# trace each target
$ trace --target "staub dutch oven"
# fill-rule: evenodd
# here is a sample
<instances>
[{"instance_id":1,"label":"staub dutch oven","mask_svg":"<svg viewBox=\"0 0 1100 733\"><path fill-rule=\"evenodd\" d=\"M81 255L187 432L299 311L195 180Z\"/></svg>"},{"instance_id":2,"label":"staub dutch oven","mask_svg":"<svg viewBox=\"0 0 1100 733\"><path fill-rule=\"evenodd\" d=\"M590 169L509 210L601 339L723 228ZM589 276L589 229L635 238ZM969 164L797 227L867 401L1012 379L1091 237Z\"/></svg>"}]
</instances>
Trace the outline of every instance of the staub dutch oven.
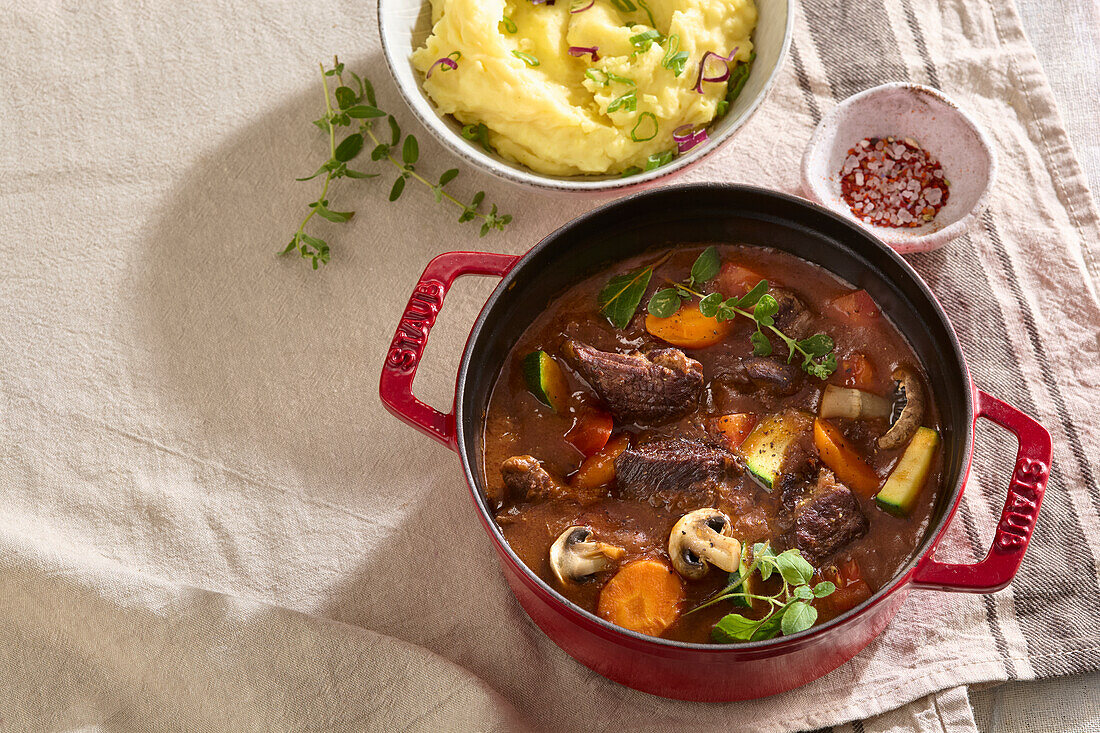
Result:
<instances>
[{"instance_id":1,"label":"staub dutch oven","mask_svg":"<svg viewBox=\"0 0 1100 733\"><path fill-rule=\"evenodd\" d=\"M1052 443L1046 430L1030 417L973 386L956 336L940 304L908 263L865 230L803 199L752 187L725 185L691 185L665 188L624 198L583 216L552 233L523 256L467 252L451 252L432 259L416 285L394 337L381 375L380 396L390 412L457 452L482 523L497 550L507 582L532 620L561 648L584 665L617 682L656 695L696 701L726 701L759 697L785 691L823 675L849 660L885 628L912 589L990 593L1009 585L1028 547L1048 477ZM944 483L923 541L897 576L863 604L835 619L795 635L740 645L689 644L645 636L619 628L571 603L531 572L508 546L487 505L480 475L482 422L491 389L512 343L551 299L578 280L639 252L687 243L740 242L777 248L822 266L869 293L910 342L928 373L944 426ZM1017 435L1019 448L1003 511L986 558L972 566L937 562L934 552L961 501L970 468L976 419L988 419ZM453 412L443 414L414 398L410 387L432 326L453 281L464 274L502 277L473 326L459 366Z\"/></svg>"}]
</instances>

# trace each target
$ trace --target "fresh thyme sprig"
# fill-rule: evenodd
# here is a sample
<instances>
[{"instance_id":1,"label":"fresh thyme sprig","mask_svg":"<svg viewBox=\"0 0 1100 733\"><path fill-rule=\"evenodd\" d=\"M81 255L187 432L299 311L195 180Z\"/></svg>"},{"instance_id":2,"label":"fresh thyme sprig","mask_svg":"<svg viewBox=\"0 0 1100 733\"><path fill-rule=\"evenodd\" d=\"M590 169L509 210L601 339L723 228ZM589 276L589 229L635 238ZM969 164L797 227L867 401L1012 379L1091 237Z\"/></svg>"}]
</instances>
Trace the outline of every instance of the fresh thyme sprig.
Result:
<instances>
[{"instance_id":1,"label":"fresh thyme sprig","mask_svg":"<svg viewBox=\"0 0 1100 733\"><path fill-rule=\"evenodd\" d=\"M350 168L348 164L361 153L368 138L374 144L370 155L372 162L386 161L397 169L398 175L390 190L389 201L396 201L402 194L409 178L420 182L432 191L437 202L447 200L462 210L458 222L481 219L480 237L494 230L501 231L512 219L511 215L500 215L494 203L487 214L479 210L485 196L484 190L477 192L468 204L445 191L444 187L458 176L459 169L447 169L434 184L415 170L415 165L419 158L419 143L413 134L403 135L396 118L378 107L373 87L369 81L346 69L344 64L334 57L333 68L326 69L321 65L325 110L325 115L312 123L328 134L330 158L311 175L297 180L306 182L324 174L324 179L319 197L308 205L310 210L303 219L282 254L298 251L301 257L312 261L313 270L330 261L330 249L326 240L307 234L306 227L315 215L336 223L348 222L356 212L330 210L328 195L332 182L340 178L367 179L381 175ZM389 126L389 142L382 142L373 128L374 122L385 116ZM357 129L337 143L337 129L357 125ZM354 86L345 85L343 77L345 70L354 81ZM338 86L330 93L328 79L334 77ZM400 159L393 153L399 149Z\"/></svg>"},{"instance_id":2,"label":"fresh thyme sprig","mask_svg":"<svg viewBox=\"0 0 1100 733\"><path fill-rule=\"evenodd\" d=\"M753 561L745 573L731 573L729 584L708 600L693 609L691 613L735 597L768 603L768 612L761 619L752 619L736 613L725 615L714 627L711 634L712 642L727 643L774 638L780 634L789 635L810 628L817 621L818 611L811 604L811 600L827 597L837 589L830 581L822 581L811 587L813 568L802 556L799 550L793 548L776 555L767 542L753 545ZM767 580L777 571L783 586L773 595L755 594L741 588L757 570L762 580Z\"/></svg>"}]
</instances>

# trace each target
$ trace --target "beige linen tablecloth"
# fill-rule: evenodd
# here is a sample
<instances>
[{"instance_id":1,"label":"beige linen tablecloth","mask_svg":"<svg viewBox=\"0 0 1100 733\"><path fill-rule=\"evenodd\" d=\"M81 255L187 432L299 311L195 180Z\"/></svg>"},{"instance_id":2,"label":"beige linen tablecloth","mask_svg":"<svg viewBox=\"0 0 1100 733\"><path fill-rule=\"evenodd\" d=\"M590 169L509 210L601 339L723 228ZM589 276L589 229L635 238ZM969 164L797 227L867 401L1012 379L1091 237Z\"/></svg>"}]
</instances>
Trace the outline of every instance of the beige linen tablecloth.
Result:
<instances>
[{"instance_id":1,"label":"beige linen tablecloth","mask_svg":"<svg viewBox=\"0 0 1100 733\"><path fill-rule=\"evenodd\" d=\"M467 170L452 186L468 195L480 188L516 219L506 232L482 239L419 189L390 205L382 181L341 182L333 205L359 211L352 224L326 226L334 262L315 274L299 261L276 258L317 186L292 182L325 159L325 143L309 124L320 104L316 62L334 52L376 81L382 103L413 128L383 68L371 2L52 2L7 5L0 29L0 195L4 261L0 295L0 730L516 730L801 729L882 715L852 730L972 730L964 684L1084 672L1100 665L1095 619L1100 598L1096 420L1100 311L1085 282L1096 273L1097 218L1043 79L1010 4L995 0L879 0L863 3L805 3L796 17L793 53L768 103L730 145L684 179L754 182L794 192L801 148L818 116L842 97L883 80L908 78L939 85L977 115L998 147L1001 165L992 208L969 234L945 250L911 259L952 313L978 385L1037 415L1055 436L1055 467L1035 543L1016 585L992 597L915 593L887 631L853 661L813 684L770 700L724 705L685 704L647 696L603 680L566 657L529 622L510 596L465 490L456 457L385 415L376 396L377 376L398 315L424 263L442 250L479 248L518 253L595 202L552 198L507 186ZM973 561L988 545L1012 458L1007 435L981 425L973 479L943 556ZM465 279L456 286L431 340L416 389L436 406L449 404L460 346L493 281ZM423 134L421 168L437 174L455 162Z\"/></svg>"}]
</instances>

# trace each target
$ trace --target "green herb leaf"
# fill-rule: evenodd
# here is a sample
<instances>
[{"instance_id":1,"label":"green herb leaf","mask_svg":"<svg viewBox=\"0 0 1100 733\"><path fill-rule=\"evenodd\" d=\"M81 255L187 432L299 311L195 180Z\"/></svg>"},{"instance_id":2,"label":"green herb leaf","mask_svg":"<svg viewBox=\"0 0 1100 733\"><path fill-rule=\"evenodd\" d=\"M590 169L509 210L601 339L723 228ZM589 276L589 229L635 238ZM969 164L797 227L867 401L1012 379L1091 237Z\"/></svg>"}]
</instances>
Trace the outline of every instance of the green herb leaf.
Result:
<instances>
[{"instance_id":1,"label":"green herb leaf","mask_svg":"<svg viewBox=\"0 0 1100 733\"><path fill-rule=\"evenodd\" d=\"M681 305L681 299L675 288L665 288L654 293L649 302L647 308L649 313L658 318L668 318L675 314Z\"/></svg>"},{"instance_id":2,"label":"green herb leaf","mask_svg":"<svg viewBox=\"0 0 1100 733\"><path fill-rule=\"evenodd\" d=\"M817 598L821 598L829 596L836 590L836 586L832 582L826 581L821 581L813 589L813 595Z\"/></svg>"},{"instance_id":3,"label":"green herb leaf","mask_svg":"<svg viewBox=\"0 0 1100 733\"><path fill-rule=\"evenodd\" d=\"M345 109L355 104L358 100L354 90L346 86L338 86L335 91L335 97L340 109Z\"/></svg>"},{"instance_id":4,"label":"green herb leaf","mask_svg":"<svg viewBox=\"0 0 1100 733\"><path fill-rule=\"evenodd\" d=\"M834 340L826 334L819 333L797 342L798 347L807 353L813 356L818 357L825 356L834 350Z\"/></svg>"},{"instance_id":5,"label":"green herb leaf","mask_svg":"<svg viewBox=\"0 0 1100 733\"><path fill-rule=\"evenodd\" d=\"M394 182L389 195L389 201L396 201L401 195L405 187L405 183L406 179L404 177L400 177Z\"/></svg>"},{"instance_id":6,"label":"green herb leaf","mask_svg":"<svg viewBox=\"0 0 1100 733\"><path fill-rule=\"evenodd\" d=\"M363 172L351 169L345 169L345 175L350 178L357 179L365 179L377 177L381 174L370 174Z\"/></svg>"},{"instance_id":7,"label":"green herb leaf","mask_svg":"<svg viewBox=\"0 0 1100 733\"><path fill-rule=\"evenodd\" d=\"M768 541L763 543L755 543L753 546L753 555L754 561L760 560L760 573L762 580L768 580L775 568L775 560L776 556Z\"/></svg>"},{"instance_id":8,"label":"green herb leaf","mask_svg":"<svg viewBox=\"0 0 1100 733\"><path fill-rule=\"evenodd\" d=\"M756 641L774 638L780 634L782 617L781 612L773 612L762 621L754 634L750 637L750 641Z\"/></svg>"},{"instance_id":9,"label":"green herb leaf","mask_svg":"<svg viewBox=\"0 0 1100 733\"><path fill-rule=\"evenodd\" d=\"M396 146L401 138L401 129L395 118L391 115L388 115L388 121L391 132L391 137L390 146Z\"/></svg>"},{"instance_id":10,"label":"green herb leaf","mask_svg":"<svg viewBox=\"0 0 1100 733\"><path fill-rule=\"evenodd\" d=\"M441 187L453 180L459 175L459 169L455 168L454 169L450 169L444 172L440 177L438 185Z\"/></svg>"},{"instance_id":11,"label":"green herb leaf","mask_svg":"<svg viewBox=\"0 0 1100 733\"><path fill-rule=\"evenodd\" d=\"M805 560L797 549L788 549L776 557L776 567L786 582L792 585L803 585L810 583L814 571L809 562Z\"/></svg>"},{"instance_id":12,"label":"green herb leaf","mask_svg":"<svg viewBox=\"0 0 1100 733\"><path fill-rule=\"evenodd\" d=\"M632 140L636 142L643 142L655 138L659 130L659 124L655 115L651 112L646 111L639 115L638 120L630 134ZM647 120L651 123L651 131L647 136L644 130L640 135L639 130Z\"/></svg>"},{"instance_id":13,"label":"green herb leaf","mask_svg":"<svg viewBox=\"0 0 1100 733\"><path fill-rule=\"evenodd\" d=\"M745 294L736 300L733 305L739 308L745 309L749 309L756 305L763 295L768 292L769 284L767 280L762 280Z\"/></svg>"},{"instance_id":14,"label":"green herb leaf","mask_svg":"<svg viewBox=\"0 0 1100 733\"><path fill-rule=\"evenodd\" d=\"M769 356L772 352L772 347L770 342L764 334L758 330L752 333L750 337L750 342L753 347L753 354L757 356Z\"/></svg>"},{"instance_id":15,"label":"green herb leaf","mask_svg":"<svg viewBox=\"0 0 1100 733\"><path fill-rule=\"evenodd\" d=\"M317 169L317 171L309 176L295 179L296 181L303 182L311 180L321 174L327 172L331 170L331 161L327 162Z\"/></svg>"},{"instance_id":16,"label":"green herb leaf","mask_svg":"<svg viewBox=\"0 0 1100 733\"><path fill-rule=\"evenodd\" d=\"M405 139L402 151L402 156L403 162L407 165L413 165L418 159L419 155L418 142L414 136L410 133Z\"/></svg>"},{"instance_id":17,"label":"green herb leaf","mask_svg":"<svg viewBox=\"0 0 1100 733\"><path fill-rule=\"evenodd\" d=\"M352 160L359 154L363 147L364 141L363 135L359 133L354 133L344 139L335 149L334 158L341 162L346 162Z\"/></svg>"},{"instance_id":18,"label":"green herb leaf","mask_svg":"<svg viewBox=\"0 0 1100 733\"><path fill-rule=\"evenodd\" d=\"M634 314L649 284L654 268L650 266L625 274L612 277L598 295L600 311L615 327L621 329L626 328Z\"/></svg>"},{"instance_id":19,"label":"green herb leaf","mask_svg":"<svg viewBox=\"0 0 1100 733\"><path fill-rule=\"evenodd\" d=\"M540 63L539 59L533 55L519 50L512 50L512 55L522 60L529 67L538 67Z\"/></svg>"},{"instance_id":20,"label":"green herb leaf","mask_svg":"<svg viewBox=\"0 0 1100 733\"><path fill-rule=\"evenodd\" d=\"M690 277L692 283L704 283L714 278L719 272L721 261L716 247L712 245L708 247L698 256L691 269Z\"/></svg>"},{"instance_id":21,"label":"green herb leaf","mask_svg":"<svg viewBox=\"0 0 1100 733\"><path fill-rule=\"evenodd\" d=\"M812 606L800 600L789 605L782 615L781 628L784 635L790 635L803 631L812 627L818 616L817 610Z\"/></svg>"},{"instance_id":22,"label":"green herb leaf","mask_svg":"<svg viewBox=\"0 0 1100 733\"><path fill-rule=\"evenodd\" d=\"M332 211L323 206L316 207L317 214L330 221L341 223L349 221L353 216L355 212L342 212Z\"/></svg>"},{"instance_id":23,"label":"green herb leaf","mask_svg":"<svg viewBox=\"0 0 1100 733\"><path fill-rule=\"evenodd\" d=\"M387 116L385 112L375 107L366 105L356 105L346 109L346 114L353 118L360 119L367 119Z\"/></svg>"},{"instance_id":24,"label":"green herb leaf","mask_svg":"<svg viewBox=\"0 0 1100 733\"><path fill-rule=\"evenodd\" d=\"M753 316L757 323L763 326L772 326L774 323L774 316L778 311L778 303L772 295L768 294L763 294L757 302L753 310Z\"/></svg>"},{"instance_id":25,"label":"green herb leaf","mask_svg":"<svg viewBox=\"0 0 1100 733\"><path fill-rule=\"evenodd\" d=\"M810 600L815 596L809 585L800 585L796 587L795 586L793 594L796 598L803 600Z\"/></svg>"},{"instance_id":26,"label":"green herb leaf","mask_svg":"<svg viewBox=\"0 0 1100 733\"><path fill-rule=\"evenodd\" d=\"M701 313L706 317L716 317L723 301L721 293L714 292L709 294L700 300L699 307Z\"/></svg>"},{"instance_id":27,"label":"green herb leaf","mask_svg":"<svg viewBox=\"0 0 1100 733\"><path fill-rule=\"evenodd\" d=\"M385 144L379 144L371 151L371 159L374 161L378 161L384 159L389 155L391 147Z\"/></svg>"},{"instance_id":28,"label":"green herb leaf","mask_svg":"<svg viewBox=\"0 0 1100 733\"><path fill-rule=\"evenodd\" d=\"M732 643L740 641L748 641L759 627L761 622L746 617L740 614L729 614L718 621L713 628L711 634L711 640L716 643Z\"/></svg>"}]
</instances>

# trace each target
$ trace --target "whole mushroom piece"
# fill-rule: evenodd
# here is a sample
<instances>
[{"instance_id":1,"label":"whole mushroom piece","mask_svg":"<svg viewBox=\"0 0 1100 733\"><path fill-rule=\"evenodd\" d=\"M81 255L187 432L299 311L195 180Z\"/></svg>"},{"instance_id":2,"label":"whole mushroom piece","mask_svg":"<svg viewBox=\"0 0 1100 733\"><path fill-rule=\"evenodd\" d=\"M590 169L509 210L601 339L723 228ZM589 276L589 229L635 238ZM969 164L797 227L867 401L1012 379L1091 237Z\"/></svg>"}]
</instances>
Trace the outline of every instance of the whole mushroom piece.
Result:
<instances>
[{"instance_id":1,"label":"whole mushroom piece","mask_svg":"<svg viewBox=\"0 0 1100 733\"><path fill-rule=\"evenodd\" d=\"M674 568L683 577L692 580L702 579L713 565L727 572L732 572L739 564L741 553L741 543L731 536L732 525L728 516L715 508L704 508L685 514L674 526L669 539L669 554Z\"/></svg>"},{"instance_id":2,"label":"whole mushroom piece","mask_svg":"<svg viewBox=\"0 0 1100 733\"><path fill-rule=\"evenodd\" d=\"M596 573L608 568L625 554L625 550L621 547L595 540L592 528L585 526L571 526L561 533L550 549L550 566L555 577L563 584L583 582L589 579Z\"/></svg>"},{"instance_id":3,"label":"whole mushroom piece","mask_svg":"<svg viewBox=\"0 0 1100 733\"><path fill-rule=\"evenodd\" d=\"M878 441L878 448L886 450L891 450L906 444L912 437L920 426L925 412L926 398L919 379L910 371L902 366L892 372L898 397L894 407L895 418L891 420L891 427Z\"/></svg>"}]
</instances>

